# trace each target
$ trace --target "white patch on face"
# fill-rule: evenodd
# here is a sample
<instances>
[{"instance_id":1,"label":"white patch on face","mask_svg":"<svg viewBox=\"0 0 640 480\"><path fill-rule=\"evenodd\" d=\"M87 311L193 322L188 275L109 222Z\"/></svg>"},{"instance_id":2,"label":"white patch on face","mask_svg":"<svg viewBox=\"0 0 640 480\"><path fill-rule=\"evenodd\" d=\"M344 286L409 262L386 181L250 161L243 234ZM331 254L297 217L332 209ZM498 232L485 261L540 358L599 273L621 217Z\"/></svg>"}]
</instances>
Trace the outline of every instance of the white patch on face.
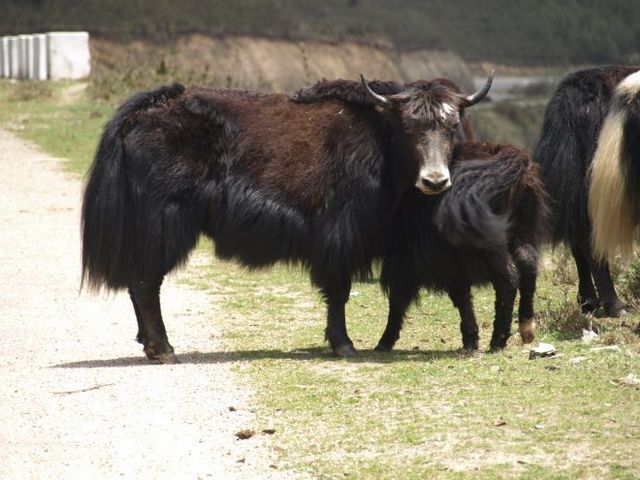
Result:
<instances>
[{"instance_id":1,"label":"white patch on face","mask_svg":"<svg viewBox=\"0 0 640 480\"><path fill-rule=\"evenodd\" d=\"M443 122L450 123L458 123L456 122L458 115L457 108L452 105L447 103L443 103L441 109L438 110L438 114Z\"/></svg>"}]
</instances>

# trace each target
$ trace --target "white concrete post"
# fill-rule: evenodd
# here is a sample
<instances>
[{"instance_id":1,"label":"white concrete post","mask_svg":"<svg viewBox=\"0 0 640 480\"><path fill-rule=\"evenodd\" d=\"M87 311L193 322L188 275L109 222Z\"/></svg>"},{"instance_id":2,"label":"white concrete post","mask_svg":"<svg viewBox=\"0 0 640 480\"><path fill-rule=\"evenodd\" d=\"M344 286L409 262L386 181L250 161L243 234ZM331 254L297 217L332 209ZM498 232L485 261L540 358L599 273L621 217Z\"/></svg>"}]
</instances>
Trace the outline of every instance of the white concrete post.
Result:
<instances>
[{"instance_id":1,"label":"white concrete post","mask_svg":"<svg viewBox=\"0 0 640 480\"><path fill-rule=\"evenodd\" d=\"M47 42L49 78L53 80L64 79L79 79L87 77L90 73L90 62L89 37L87 32L51 32L47 34Z\"/></svg>"},{"instance_id":2,"label":"white concrete post","mask_svg":"<svg viewBox=\"0 0 640 480\"><path fill-rule=\"evenodd\" d=\"M19 57L18 38L14 36L9 37L9 68L10 78L18 79L18 71Z\"/></svg>"},{"instance_id":3,"label":"white concrete post","mask_svg":"<svg viewBox=\"0 0 640 480\"><path fill-rule=\"evenodd\" d=\"M47 43L47 38L46 34L35 34L33 39L34 47L34 71L33 78L36 80L45 80L48 78Z\"/></svg>"},{"instance_id":4,"label":"white concrete post","mask_svg":"<svg viewBox=\"0 0 640 480\"><path fill-rule=\"evenodd\" d=\"M7 75L6 61L8 53L6 50L5 45L5 37L0 37L0 78L5 78Z\"/></svg>"},{"instance_id":5,"label":"white concrete post","mask_svg":"<svg viewBox=\"0 0 640 480\"><path fill-rule=\"evenodd\" d=\"M29 35L23 34L18 36L19 53L18 70L18 79L28 79L28 74L29 56L28 43Z\"/></svg>"},{"instance_id":6,"label":"white concrete post","mask_svg":"<svg viewBox=\"0 0 640 480\"><path fill-rule=\"evenodd\" d=\"M26 38L26 72L25 78L32 80L35 78L34 75L35 67L34 60L34 36L29 34Z\"/></svg>"}]
</instances>

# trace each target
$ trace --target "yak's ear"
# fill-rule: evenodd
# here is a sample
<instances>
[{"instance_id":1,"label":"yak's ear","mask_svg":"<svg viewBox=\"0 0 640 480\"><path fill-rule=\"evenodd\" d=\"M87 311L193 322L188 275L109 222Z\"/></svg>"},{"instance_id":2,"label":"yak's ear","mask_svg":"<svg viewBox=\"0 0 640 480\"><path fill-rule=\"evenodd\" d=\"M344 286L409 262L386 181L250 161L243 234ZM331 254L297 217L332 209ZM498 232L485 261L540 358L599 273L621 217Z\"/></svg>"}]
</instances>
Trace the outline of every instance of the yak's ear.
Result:
<instances>
[{"instance_id":1,"label":"yak's ear","mask_svg":"<svg viewBox=\"0 0 640 480\"><path fill-rule=\"evenodd\" d=\"M203 116L209 120L223 128L225 134L230 135L234 134L238 129L231 114L229 107L223 99L212 95L196 94L185 100L184 104L186 109L193 114Z\"/></svg>"}]
</instances>

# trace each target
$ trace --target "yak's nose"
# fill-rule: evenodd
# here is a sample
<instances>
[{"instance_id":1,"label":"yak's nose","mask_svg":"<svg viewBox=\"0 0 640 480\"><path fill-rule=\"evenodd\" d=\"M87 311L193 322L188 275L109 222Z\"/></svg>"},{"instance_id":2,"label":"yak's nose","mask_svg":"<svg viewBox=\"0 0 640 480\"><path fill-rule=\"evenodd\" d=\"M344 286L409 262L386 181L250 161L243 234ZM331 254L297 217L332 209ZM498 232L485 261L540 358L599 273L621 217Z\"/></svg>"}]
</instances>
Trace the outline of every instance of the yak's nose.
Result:
<instances>
[{"instance_id":1,"label":"yak's nose","mask_svg":"<svg viewBox=\"0 0 640 480\"><path fill-rule=\"evenodd\" d=\"M444 190L450 186L450 179L447 177L441 177L436 180L423 177L422 176L421 180L423 187L427 190L435 192L439 192Z\"/></svg>"}]
</instances>

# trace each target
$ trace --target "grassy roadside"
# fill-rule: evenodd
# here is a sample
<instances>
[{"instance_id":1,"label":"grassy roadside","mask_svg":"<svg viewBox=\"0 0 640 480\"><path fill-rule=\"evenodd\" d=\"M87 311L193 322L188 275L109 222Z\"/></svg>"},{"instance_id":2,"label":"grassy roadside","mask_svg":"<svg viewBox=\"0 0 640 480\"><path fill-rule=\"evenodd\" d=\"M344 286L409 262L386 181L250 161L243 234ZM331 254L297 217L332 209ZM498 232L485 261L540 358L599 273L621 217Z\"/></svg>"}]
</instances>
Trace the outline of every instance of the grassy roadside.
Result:
<instances>
[{"instance_id":1,"label":"grassy roadside","mask_svg":"<svg viewBox=\"0 0 640 480\"><path fill-rule=\"evenodd\" d=\"M113 106L105 102L94 101L85 94L87 83L77 82L13 82L0 79L0 125L24 138L33 142L54 156L68 160L68 168L74 173L84 175L93 157L101 128L113 111Z\"/></svg>"},{"instance_id":2,"label":"grassy roadside","mask_svg":"<svg viewBox=\"0 0 640 480\"><path fill-rule=\"evenodd\" d=\"M240 375L248 377L256 390L256 428L275 428L273 443L280 469L291 469L313 478L496 478L638 478L640 474L640 388L619 382L630 374L640 375L640 340L636 331L640 317L636 312L624 320L594 319L601 329L600 340L593 345L580 342L580 328L588 321L574 310L575 274L566 257L546 255L537 301L543 327L538 338L554 344L562 355L553 359L528 360L528 353L514 336L505 352L498 354L462 355L457 314L446 297L424 293L421 307L412 309L396 351L388 355L370 352L383 328L387 305L376 284L355 284L347 312L351 336L363 354L350 361L332 359L323 341L324 307L303 272L282 267L252 274L235 264L216 261L183 278L190 285L207 290L225 316L201 319L220 328L225 346ZM0 81L0 124L35 142L54 155L70 159L70 170L84 174L95 147L101 126L112 111L112 105L90 101L78 83L47 84L13 84ZM485 346L489 337L493 310L493 293L488 289L476 289L475 300ZM200 247L211 252L211 245L204 241Z\"/></svg>"},{"instance_id":3,"label":"grassy roadside","mask_svg":"<svg viewBox=\"0 0 640 480\"><path fill-rule=\"evenodd\" d=\"M466 355L459 351L458 316L445 296L424 294L421 307L412 309L396 351L388 355L371 352L383 328L387 305L376 284L356 284L348 306L349 332L362 352L359 358L347 361L333 359L322 341L324 307L303 273L282 267L250 274L235 264L214 262L189 283L208 290L226 314L221 326L234 357L240 361L239 371L251 377L260 398L257 423L275 429L275 447L286 467L320 478L636 478L640 473L640 389L619 383L620 379L640 371L638 335L616 336L616 345L582 343L577 330L557 331L544 325L555 325L569 309L562 293L575 287L559 284L554 269L542 275L538 305L546 307L540 339L554 344L562 355L555 359L529 360L527 351L514 336L507 351L499 354ZM476 308L482 324L482 338L488 341L492 316L493 292L484 288L475 290ZM630 330L622 324L637 325L637 317L608 323L608 333Z\"/></svg>"}]
</instances>

